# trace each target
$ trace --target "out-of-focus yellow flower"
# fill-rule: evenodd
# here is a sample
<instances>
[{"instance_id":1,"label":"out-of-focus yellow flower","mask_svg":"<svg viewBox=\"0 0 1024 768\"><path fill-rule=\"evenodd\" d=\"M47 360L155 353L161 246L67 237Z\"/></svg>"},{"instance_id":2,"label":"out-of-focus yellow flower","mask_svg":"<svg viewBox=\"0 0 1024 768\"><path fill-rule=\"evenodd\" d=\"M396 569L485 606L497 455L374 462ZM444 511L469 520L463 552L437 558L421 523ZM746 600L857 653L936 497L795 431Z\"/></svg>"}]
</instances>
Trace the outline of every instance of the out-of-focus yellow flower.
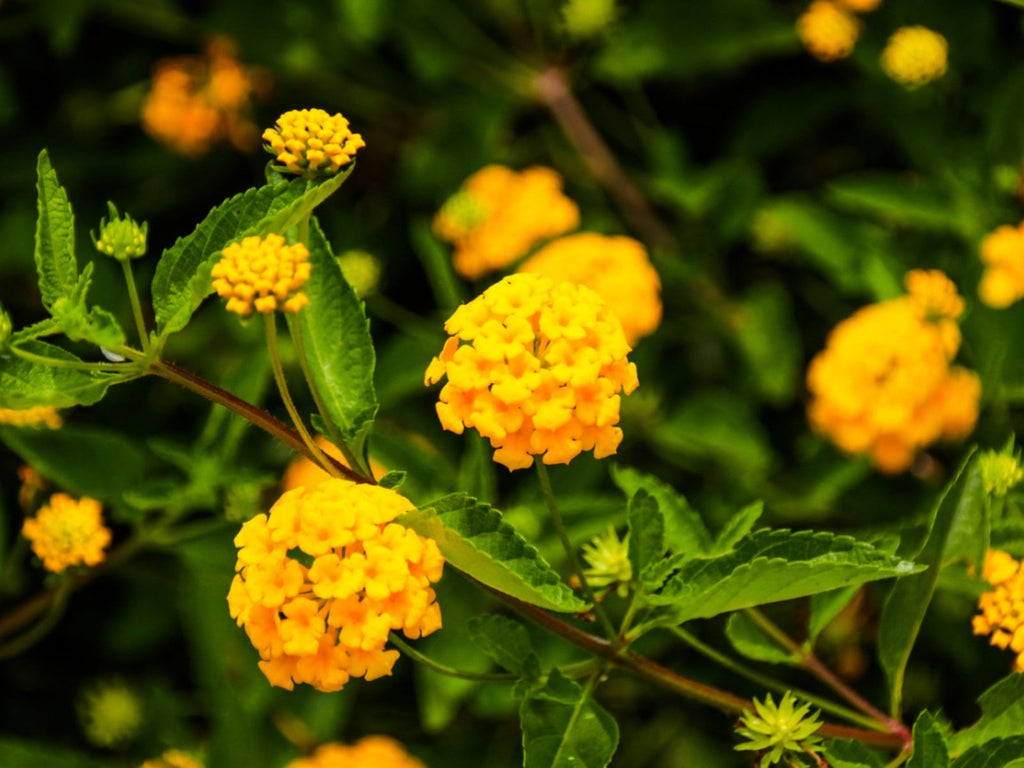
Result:
<instances>
[{"instance_id":1,"label":"out-of-focus yellow flower","mask_svg":"<svg viewBox=\"0 0 1024 768\"><path fill-rule=\"evenodd\" d=\"M111 532L103 523L100 502L87 497L76 499L64 493L53 494L47 505L40 508L35 517L24 520L22 533L30 542L32 551L42 560L45 568L52 572L59 573L71 566L83 564L93 567L104 559L104 550L111 540Z\"/></svg>"},{"instance_id":2,"label":"out-of-focus yellow flower","mask_svg":"<svg viewBox=\"0 0 1024 768\"><path fill-rule=\"evenodd\" d=\"M266 129L262 136L266 148L287 171L310 178L335 174L352 160L358 150L366 146L361 134L351 132L348 120L340 114L330 114L322 109L303 109L287 111L278 118L274 127Z\"/></svg>"},{"instance_id":3,"label":"out-of-focus yellow flower","mask_svg":"<svg viewBox=\"0 0 1024 768\"><path fill-rule=\"evenodd\" d=\"M561 12L564 27L569 36L578 40L593 38L606 31L615 22L618 12L616 5L616 0L567 0L563 6Z\"/></svg>"},{"instance_id":4,"label":"out-of-focus yellow flower","mask_svg":"<svg viewBox=\"0 0 1024 768\"><path fill-rule=\"evenodd\" d=\"M1021 465L1019 457L1008 452L986 451L979 455L979 466L983 485L987 493L997 497L1003 497L1024 478L1024 469Z\"/></svg>"},{"instance_id":5,"label":"out-of-focus yellow flower","mask_svg":"<svg viewBox=\"0 0 1024 768\"><path fill-rule=\"evenodd\" d=\"M575 203L563 194L561 177L553 170L543 167L532 167L520 172L498 165L490 165L478 171L466 180L459 191L445 203L434 219L434 230L439 237L455 245L453 264L458 273L468 279L475 279L486 273L507 267L523 256L540 241L566 233L579 225L579 211Z\"/></svg>"},{"instance_id":6,"label":"out-of-focus yellow flower","mask_svg":"<svg viewBox=\"0 0 1024 768\"><path fill-rule=\"evenodd\" d=\"M390 630L401 630L407 637L417 638L441 628L441 616L431 584L441 578L444 560L435 543L392 521L414 506L394 490L332 478L311 487L300 487L284 493L266 515L261 513L243 525L234 542L238 548L237 573L227 597L231 616L243 627L262 659L258 665L272 685L292 689L295 683L307 683L323 691L339 691L352 676L372 680L389 674L400 652L385 648Z\"/></svg>"},{"instance_id":7,"label":"out-of-focus yellow flower","mask_svg":"<svg viewBox=\"0 0 1024 768\"><path fill-rule=\"evenodd\" d=\"M296 313L308 304L308 297L299 290L309 278L311 268L308 249L302 242L287 246L282 235L271 233L264 237L252 236L231 244L223 249L221 258L211 270L212 286L220 296L228 299L226 309L245 317L254 312L271 313L280 308L287 312Z\"/></svg>"},{"instance_id":8,"label":"out-of-focus yellow flower","mask_svg":"<svg viewBox=\"0 0 1024 768\"><path fill-rule=\"evenodd\" d=\"M163 59L155 66L151 89L142 105L141 120L143 128L156 139L182 154L190 156L202 155L216 143L225 140L241 151L252 151L256 146L257 130L251 118L253 98L265 89L267 78L262 72L243 66L237 61L235 44L222 36L209 43L203 56L186 56Z\"/></svg>"},{"instance_id":9,"label":"out-of-focus yellow flower","mask_svg":"<svg viewBox=\"0 0 1024 768\"><path fill-rule=\"evenodd\" d=\"M285 768L426 768L422 762L408 754L399 742L389 737L380 735L371 735L363 738L351 745L333 743L320 746L311 756L294 760L288 764Z\"/></svg>"},{"instance_id":10,"label":"out-of-focus yellow flower","mask_svg":"<svg viewBox=\"0 0 1024 768\"><path fill-rule=\"evenodd\" d=\"M299 487L312 487L329 479L333 476L317 464L303 455L298 455L289 464L282 477L281 484L282 491L287 491ZM324 436L319 434L314 439L317 446L328 456L338 461L345 466L350 466L339 449ZM388 472L379 462L370 459L370 468L376 480Z\"/></svg>"},{"instance_id":11,"label":"out-of-focus yellow flower","mask_svg":"<svg viewBox=\"0 0 1024 768\"><path fill-rule=\"evenodd\" d=\"M970 433L977 419L980 383L975 373L950 364L959 346L960 336L956 323L963 306L951 282L939 271L924 273L914 270L905 279L910 294L865 307L838 325L829 335L825 349L812 360L806 379L812 399L807 413L813 427L827 435L843 452L867 455L881 471L895 473L908 469L920 449L940 439L958 439Z\"/></svg>"},{"instance_id":12,"label":"out-of-focus yellow flower","mask_svg":"<svg viewBox=\"0 0 1024 768\"><path fill-rule=\"evenodd\" d=\"M860 32L860 21L846 10L830 0L813 0L797 20L796 31L804 46L813 56L821 61L829 62L848 57L852 52Z\"/></svg>"},{"instance_id":13,"label":"out-of-focus yellow flower","mask_svg":"<svg viewBox=\"0 0 1024 768\"><path fill-rule=\"evenodd\" d=\"M909 26L897 29L890 37L881 56L881 67L890 78L908 89L914 89L943 76L947 70L948 45L946 40L941 34L922 26Z\"/></svg>"},{"instance_id":14,"label":"out-of-focus yellow flower","mask_svg":"<svg viewBox=\"0 0 1024 768\"><path fill-rule=\"evenodd\" d=\"M114 747L129 741L135 737L142 722L142 704L137 694L120 679L98 681L81 693L78 702L79 717L86 737L90 743L103 748Z\"/></svg>"},{"instance_id":15,"label":"out-of-focus yellow flower","mask_svg":"<svg viewBox=\"0 0 1024 768\"><path fill-rule=\"evenodd\" d=\"M62 419L57 409L50 406L35 406L23 409L16 409L0 408L0 424L7 424L20 427L45 427L55 429L62 427Z\"/></svg>"},{"instance_id":16,"label":"out-of-focus yellow flower","mask_svg":"<svg viewBox=\"0 0 1024 768\"><path fill-rule=\"evenodd\" d=\"M980 596L978 606L979 613L973 617L972 626L974 634L990 636L990 644L1003 649L1009 647L1016 655L1014 670L1024 673L1024 575L1021 571L1020 562L1007 553L999 550L991 550L986 554L983 577L994 588Z\"/></svg>"},{"instance_id":17,"label":"out-of-focus yellow flower","mask_svg":"<svg viewBox=\"0 0 1024 768\"><path fill-rule=\"evenodd\" d=\"M865 13L870 12L878 8L882 0L835 0L839 5L849 11L857 13Z\"/></svg>"},{"instance_id":18,"label":"out-of-focus yellow flower","mask_svg":"<svg viewBox=\"0 0 1024 768\"><path fill-rule=\"evenodd\" d=\"M617 318L600 297L586 286L554 281L537 273L522 273L507 277L467 304L461 305L444 325L450 336L439 356L433 359L424 375L427 386L447 376L436 407L442 427L460 435L467 426L487 437L495 450L494 460L512 470L530 467L538 454L546 464L567 463L581 452L592 450L598 459L614 454L623 436L618 424L621 391L629 395L638 385L636 366L626 358L630 348Z\"/></svg>"},{"instance_id":19,"label":"out-of-focus yellow flower","mask_svg":"<svg viewBox=\"0 0 1024 768\"><path fill-rule=\"evenodd\" d=\"M172 749L164 752L161 757L145 761L139 768L204 768L203 763L193 755L180 750Z\"/></svg>"},{"instance_id":20,"label":"out-of-focus yellow flower","mask_svg":"<svg viewBox=\"0 0 1024 768\"><path fill-rule=\"evenodd\" d=\"M978 286L979 296L984 303L994 308L1000 309L1008 306L1024 296L1024 220L1017 226L1003 225L988 234L980 243L980 255L986 269Z\"/></svg>"},{"instance_id":21,"label":"out-of-focus yellow flower","mask_svg":"<svg viewBox=\"0 0 1024 768\"><path fill-rule=\"evenodd\" d=\"M632 347L643 337L653 332L659 325L662 314L662 303L660 297L660 278L650 261L643 245L635 239L622 236L606 236L594 233L576 233L551 241L520 265L517 271L539 273L556 281L567 281L585 285L602 297L619 319L628 342Z\"/></svg>"},{"instance_id":22,"label":"out-of-focus yellow flower","mask_svg":"<svg viewBox=\"0 0 1024 768\"><path fill-rule=\"evenodd\" d=\"M349 250L338 256L338 262L346 280L352 287L360 298L364 298L376 292L382 271L380 260L370 253L362 250Z\"/></svg>"}]
</instances>

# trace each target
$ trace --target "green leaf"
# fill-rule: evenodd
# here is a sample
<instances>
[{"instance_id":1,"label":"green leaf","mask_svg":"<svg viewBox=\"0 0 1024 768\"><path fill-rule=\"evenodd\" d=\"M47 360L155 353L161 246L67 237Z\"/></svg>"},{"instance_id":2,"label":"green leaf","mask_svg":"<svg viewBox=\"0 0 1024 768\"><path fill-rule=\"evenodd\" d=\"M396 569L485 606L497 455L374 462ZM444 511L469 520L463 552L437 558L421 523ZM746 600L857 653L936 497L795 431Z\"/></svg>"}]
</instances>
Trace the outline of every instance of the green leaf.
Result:
<instances>
[{"instance_id":1,"label":"green leaf","mask_svg":"<svg viewBox=\"0 0 1024 768\"><path fill-rule=\"evenodd\" d=\"M641 488L651 495L658 503L659 509L664 520L665 534L665 542L671 551L678 554L704 554L710 551L712 544L712 537L699 513L691 507L685 498L670 486L653 476L634 469L612 464L611 471L613 481L630 499Z\"/></svg>"},{"instance_id":2,"label":"green leaf","mask_svg":"<svg viewBox=\"0 0 1024 768\"><path fill-rule=\"evenodd\" d=\"M994 739L973 747L953 761L951 768L1019 768L1022 762L1024 753L1024 735L1008 738Z\"/></svg>"},{"instance_id":3,"label":"green leaf","mask_svg":"<svg viewBox=\"0 0 1024 768\"><path fill-rule=\"evenodd\" d=\"M485 653L504 669L515 674L531 676L539 675L540 669L539 662L526 628L519 622L499 614L489 614L473 617L469 622L469 631L474 645Z\"/></svg>"},{"instance_id":4,"label":"green leaf","mask_svg":"<svg viewBox=\"0 0 1024 768\"><path fill-rule=\"evenodd\" d=\"M826 193L831 202L856 212L872 214L886 223L945 232L960 232L955 208L944 194L923 182L919 176L912 177L880 173L857 173L835 180L829 184Z\"/></svg>"},{"instance_id":5,"label":"green leaf","mask_svg":"<svg viewBox=\"0 0 1024 768\"><path fill-rule=\"evenodd\" d=\"M345 278L318 224L313 220L310 227L308 242L312 272L304 290L310 303L296 315L288 315L288 321L293 333L300 333L315 387L322 398L328 416L358 455L361 441L372 424L377 408L373 385L375 359L373 345L363 304Z\"/></svg>"},{"instance_id":6,"label":"green leaf","mask_svg":"<svg viewBox=\"0 0 1024 768\"><path fill-rule=\"evenodd\" d=\"M301 186L296 186L297 195L288 199L272 216L261 222L256 231L261 235L273 232L284 233L312 215L313 211L337 190L355 169L356 164L353 160L344 172L323 180L298 180Z\"/></svg>"},{"instance_id":7,"label":"green leaf","mask_svg":"<svg viewBox=\"0 0 1024 768\"><path fill-rule=\"evenodd\" d=\"M953 521L961 505L977 504L984 493L977 461L972 452L964 462L951 482L947 486L932 513L928 527L929 535L919 552L904 553L928 569L923 572L901 579L893 587L884 605L880 621L878 641L879 660L889 682L891 713L898 714L901 708L903 681L906 665L938 580L942 557Z\"/></svg>"},{"instance_id":8,"label":"green leaf","mask_svg":"<svg viewBox=\"0 0 1024 768\"><path fill-rule=\"evenodd\" d=\"M949 752L947 747L943 730L939 722L928 711L922 711L913 725L913 750L906 768L949 768Z\"/></svg>"},{"instance_id":9,"label":"green leaf","mask_svg":"<svg viewBox=\"0 0 1024 768\"><path fill-rule=\"evenodd\" d=\"M650 625L678 624L694 618L708 618L730 611L818 593L849 585L912 573L919 569L913 564L851 537L826 532L775 530L765 530L754 533L732 551L715 557L676 558L671 573L658 593L646 595L643 599L649 604L664 607L649 620Z\"/></svg>"},{"instance_id":10,"label":"green leaf","mask_svg":"<svg viewBox=\"0 0 1024 768\"><path fill-rule=\"evenodd\" d=\"M84 269L74 290L70 296L58 298L49 309L60 331L73 341L86 341L110 349L115 349L125 344L125 336L116 318L108 311L99 307L87 308L86 298L94 266L91 262Z\"/></svg>"},{"instance_id":11,"label":"green leaf","mask_svg":"<svg viewBox=\"0 0 1024 768\"><path fill-rule=\"evenodd\" d=\"M587 604L576 596L532 546L525 541L503 518L498 510L465 494L455 493L403 515L397 521L422 535L435 540L448 563L482 584L526 602L549 610L563 612L579 612L586 609Z\"/></svg>"},{"instance_id":12,"label":"green leaf","mask_svg":"<svg viewBox=\"0 0 1024 768\"><path fill-rule=\"evenodd\" d=\"M640 574L650 563L662 558L665 554L664 533L664 517L661 512L657 499L644 489L639 487L629 502L628 515L629 533L628 556L634 574Z\"/></svg>"},{"instance_id":13,"label":"green leaf","mask_svg":"<svg viewBox=\"0 0 1024 768\"><path fill-rule=\"evenodd\" d=\"M143 455L138 445L117 433L85 427L67 425L57 430L21 429L9 426L0 426L0 440L59 488L77 496L87 496L109 503L120 503L124 492L135 488L143 477Z\"/></svg>"},{"instance_id":14,"label":"green leaf","mask_svg":"<svg viewBox=\"0 0 1024 768\"><path fill-rule=\"evenodd\" d=\"M754 660L772 663L793 663L795 660L793 655L765 633L759 626L744 613L734 613L728 620L725 631L727 637L737 651L743 655Z\"/></svg>"},{"instance_id":15,"label":"green leaf","mask_svg":"<svg viewBox=\"0 0 1024 768\"><path fill-rule=\"evenodd\" d=\"M745 359L750 383L761 398L778 406L791 401L800 381L803 354L800 342L801 336L795 324L789 293L782 285L775 283L760 283L735 307L733 325L737 344Z\"/></svg>"},{"instance_id":16,"label":"green leaf","mask_svg":"<svg viewBox=\"0 0 1024 768\"><path fill-rule=\"evenodd\" d=\"M756 501L744 507L730 517L726 524L717 537L712 547L711 553L715 554L729 551L750 532L763 513L763 501Z\"/></svg>"},{"instance_id":17,"label":"green leaf","mask_svg":"<svg viewBox=\"0 0 1024 768\"><path fill-rule=\"evenodd\" d=\"M860 589L860 585L851 585L838 589L813 595L810 599L810 617L808 623L808 640L813 642L825 628L850 602Z\"/></svg>"},{"instance_id":18,"label":"green leaf","mask_svg":"<svg viewBox=\"0 0 1024 768\"><path fill-rule=\"evenodd\" d=\"M35 259L39 280L39 288L43 304L49 310L58 299L71 296L78 283L78 270L74 250L74 221L71 207L66 192L60 184L50 162L47 151L43 150L38 156L37 167L37 197L38 215L35 237Z\"/></svg>"},{"instance_id":19,"label":"green leaf","mask_svg":"<svg viewBox=\"0 0 1024 768\"><path fill-rule=\"evenodd\" d=\"M871 752L860 740L834 739L828 742L824 755L828 759L830 768L883 768L886 762L879 757L877 753Z\"/></svg>"},{"instance_id":20,"label":"green leaf","mask_svg":"<svg viewBox=\"0 0 1024 768\"><path fill-rule=\"evenodd\" d=\"M22 768L109 768L110 762L95 760L86 755L47 743L33 742L5 736L0 738L0 765Z\"/></svg>"},{"instance_id":21,"label":"green leaf","mask_svg":"<svg viewBox=\"0 0 1024 768\"><path fill-rule=\"evenodd\" d=\"M983 714L975 724L956 733L951 740L951 745L957 753L995 739L1020 736L1024 730L1024 674L1012 673L989 688L977 699Z\"/></svg>"},{"instance_id":22,"label":"green leaf","mask_svg":"<svg viewBox=\"0 0 1024 768\"><path fill-rule=\"evenodd\" d=\"M102 399L108 387L118 378L110 374L84 371L48 365L26 360L13 354L5 356L0 355L0 407L20 409L36 406L51 406L62 408L80 404L91 405ZM18 345L19 348L31 353L61 360L81 362L79 358L59 347L40 341L32 341Z\"/></svg>"},{"instance_id":23,"label":"green leaf","mask_svg":"<svg viewBox=\"0 0 1024 768\"><path fill-rule=\"evenodd\" d=\"M524 768L603 768L609 764L618 743L618 726L613 718L575 683L553 669L546 685L523 701L520 710L520 717L523 734Z\"/></svg>"}]
</instances>

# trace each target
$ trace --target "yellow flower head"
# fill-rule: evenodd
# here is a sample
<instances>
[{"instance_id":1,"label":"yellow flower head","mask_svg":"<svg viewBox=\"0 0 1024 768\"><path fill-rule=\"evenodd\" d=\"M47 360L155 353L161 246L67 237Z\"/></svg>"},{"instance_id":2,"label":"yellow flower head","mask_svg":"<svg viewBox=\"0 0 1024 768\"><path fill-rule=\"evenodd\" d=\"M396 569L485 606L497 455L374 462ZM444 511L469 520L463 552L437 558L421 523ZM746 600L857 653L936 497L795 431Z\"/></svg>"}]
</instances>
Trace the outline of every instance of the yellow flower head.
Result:
<instances>
[{"instance_id":1,"label":"yellow flower head","mask_svg":"<svg viewBox=\"0 0 1024 768\"><path fill-rule=\"evenodd\" d=\"M252 236L231 244L223 249L221 258L212 269L213 287L220 296L228 299L226 309L245 317L249 316L254 310L261 313L271 313L280 308L287 312L296 313L308 304L308 297L299 290L310 276L309 251L302 242L287 246L282 235L272 233L264 237Z\"/></svg>"},{"instance_id":2,"label":"yellow flower head","mask_svg":"<svg viewBox=\"0 0 1024 768\"><path fill-rule=\"evenodd\" d=\"M467 179L460 190L440 210L434 220L434 229L439 237L455 245L453 261L456 272L468 279L475 279L486 273L507 267L521 257L540 241L563 234L579 225L579 211L575 203L563 194L561 177L553 170L543 167L532 167L520 172L498 165L490 165L480 170Z\"/></svg>"},{"instance_id":3,"label":"yellow flower head","mask_svg":"<svg viewBox=\"0 0 1024 768\"><path fill-rule=\"evenodd\" d=\"M122 681L114 679L97 682L82 692L78 701L79 717L86 737L90 743L103 748L115 747L128 741L135 737L142 722L142 703L136 693Z\"/></svg>"},{"instance_id":4,"label":"yellow flower head","mask_svg":"<svg viewBox=\"0 0 1024 768\"><path fill-rule=\"evenodd\" d=\"M913 271L907 277L908 295L862 308L831 331L824 350L811 361L806 380L812 398L807 414L813 427L828 436L844 452L867 455L881 471L895 473L909 468L919 450L937 440L962 438L972 431L977 418L980 384L975 373L951 364L961 341L955 321L963 307L950 282L942 273Z\"/></svg>"},{"instance_id":5,"label":"yellow flower head","mask_svg":"<svg viewBox=\"0 0 1024 768\"><path fill-rule=\"evenodd\" d=\"M55 429L62 427L62 420L57 409L51 406L35 406L23 409L14 409L0 408L0 424L7 424L20 427L45 427Z\"/></svg>"},{"instance_id":6,"label":"yellow flower head","mask_svg":"<svg viewBox=\"0 0 1024 768\"><path fill-rule=\"evenodd\" d=\"M1024 672L1024 574L1021 570L1020 563L1006 552L991 549L986 555L983 577L994 588L980 596L978 606L979 613L973 617L972 626L974 634L990 636L990 644L1003 649L1009 647L1016 655L1014 667L1017 672Z\"/></svg>"},{"instance_id":7,"label":"yellow flower head","mask_svg":"<svg viewBox=\"0 0 1024 768\"><path fill-rule=\"evenodd\" d=\"M160 758L145 761L140 768L203 768L203 764L193 755L177 749L164 751Z\"/></svg>"},{"instance_id":8,"label":"yellow flower head","mask_svg":"<svg viewBox=\"0 0 1024 768\"><path fill-rule=\"evenodd\" d=\"M288 465L282 477L281 484L282 491L287 491L301 486L310 487L334 477L317 464L303 455L298 455ZM340 462L345 466L349 466L347 461L339 449L322 435L317 435L314 440L317 446L328 456ZM379 478L386 474L386 469L371 458L370 468L375 478Z\"/></svg>"},{"instance_id":9,"label":"yellow flower head","mask_svg":"<svg viewBox=\"0 0 1024 768\"><path fill-rule=\"evenodd\" d=\"M866 13L875 10L881 4L881 0L835 0L839 5L849 11L857 13Z\"/></svg>"},{"instance_id":10,"label":"yellow flower head","mask_svg":"<svg viewBox=\"0 0 1024 768\"><path fill-rule=\"evenodd\" d=\"M350 131L349 121L340 114L330 114L322 109L289 110L276 120L276 127L266 129L262 136L267 151L276 156L276 160L290 172L310 178L335 174L352 160L358 150L366 145L361 135Z\"/></svg>"},{"instance_id":11,"label":"yellow flower head","mask_svg":"<svg viewBox=\"0 0 1024 768\"><path fill-rule=\"evenodd\" d=\"M849 12L830 0L813 0L797 20L796 31L804 46L813 56L821 61L829 62L848 57L852 52L860 32L860 22Z\"/></svg>"},{"instance_id":12,"label":"yellow flower head","mask_svg":"<svg viewBox=\"0 0 1024 768\"><path fill-rule=\"evenodd\" d=\"M76 499L62 492L51 496L48 504L39 509L35 517L26 519L21 532L29 540L32 550L43 562L44 567L51 572L59 573L71 566L82 564L91 566L103 561L104 549L111 541L111 531L103 524L100 502L87 497Z\"/></svg>"},{"instance_id":13,"label":"yellow flower head","mask_svg":"<svg viewBox=\"0 0 1024 768\"><path fill-rule=\"evenodd\" d=\"M900 27L891 35L881 55L881 64L884 71L890 78L908 89L914 89L943 76L947 70L948 45L946 39L940 34L922 26Z\"/></svg>"},{"instance_id":14,"label":"yellow flower head","mask_svg":"<svg viewBox=\"0 0 1024 768\"><path fill-rule=\"evenodd\" d=\"M245 523L234 540L238 551L235 577L227 598L231 615L245 630L261 657L260 668L271 684L292 690L295 683L307 683L323 691L339 691L352 676L372 680L389 674L400 653L385 647L389 632L401 630L407 637L417 638L441 628L441 616L431 584L441 578L444 560L436 544L392 520L414 506L394 490L332 478L311 487L299 487L284 493L266 514L260 514Z\"/></svg>"},{"instance_id":15,"label":"yellow flower head","mask_svg":"<svg viewBox=\"0 0 1024 768\"><path fill-rule=\"evenodd\" d=\"M542 456L545 464L567 463L582 451L593 451L597 459L614 454L623 436L618 424L621 391L629 395L638 385L636 366L626 358L630 349L618 320L600 297L586 286L554 281L537 273L521 273L506 278L454 312L444 327L451 337L426 371L425 384L432 384L447 376L436 409L443 427L460 435L467 426L488 438L495 449L494 460L512 470L532 466L535 454Z\"/></svg>"},{"instance_id":16,"label":"yellow flower head","mask_svg":"<svg viewBox=\"0 0 1024 768\"><path fill-rule=\"evenodd\" d=\"M399 742L389 737L380 735L371 735L363 738L351 745L333 743L320 746L311 756L295 760L289 763L285 768L426 768L422 762L408 754Z\"/></svg>"},{"instance_id":17,"label":"yellow flower head","mask_svg":"<svg viewBox=\"0 0 1024 768\"><path fill-rule=\"evenodd\" d=\"M660 297L660 277L650 262L644 245L632 238L621 236L606 236L594 233L578 233L565 236L548 243L518 267L517 271L543 274L553 280L579 283L590 288L605 300L620 321L628 343L633 346L643 337L653 332L659 325L662 314L662 303Z\"/></svg>"},{"instance_id":18,"label":"yellow flower head","mask_svg":"<svg viewBox=\"0 0 1024 768\"><path fill-rule=\"evenodd\" d=\"M985 266L985 271L978 287L979 296L984 303L994 308L1001 309L1024 297L1024 220L1017 226L1003 225L987 235L980 244L980 257Z\"/></svg>"}]
</instances>

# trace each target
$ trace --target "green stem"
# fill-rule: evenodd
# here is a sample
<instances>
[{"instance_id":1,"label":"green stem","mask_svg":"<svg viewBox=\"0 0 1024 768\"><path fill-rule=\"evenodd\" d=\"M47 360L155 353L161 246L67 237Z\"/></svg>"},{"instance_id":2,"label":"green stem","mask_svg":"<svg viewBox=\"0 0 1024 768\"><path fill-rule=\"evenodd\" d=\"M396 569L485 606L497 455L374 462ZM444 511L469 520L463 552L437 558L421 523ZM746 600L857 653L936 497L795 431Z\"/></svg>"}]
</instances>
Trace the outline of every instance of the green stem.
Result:
<instances>
[{"instance_id":1,"label":"green stem","mask_svg":"<svg viewBox=\"0 0 1024 768\"><path fill-rule=\"evenodd\" d=\"M519 679L517 675L510 673L481 673L462 670L449 666L427 656L404 641L396 632L391 632L389 641L402 652L417 662L442 675L465 680L510 682Z\"/></svg>"},{"instance_id":2,"label":"green stem","mask_svg":"<svg viewBox=\"0 0 1024 768\"><path fill-rule=\"evenodd\" d=\"M772 690L782 693L790 691L800 698L822 709L865 727L882 732L888 731L885 725L856 711L834 702L819 697L807 691L792 687L770 677L749 669L739 662L709 646L680 627L670 627L669 631L692 648L732 672Z\"/></svg>"},{"instance_id":3,"label":"green stem","mask_svg":"<svg viewBox=\"0 0 1024 768\"><path fill-rule=\"evenodd\" d=\"M45 614L36 624L21 635L0 646L0 659L5 659L13 657L27 650L45 637L55 627L63 613L71 588L71 579L65 574L56 588L54 596Z\"/></svg>"},{"instance_id":4,"label":"green stem","mask_svg":"<svg viewBox=\"0 0 1024 768\"><path fill-rule=\"evenodd\" d=\"M138 367L131 363L97 362L91 362L53 358L33 353L17 346L10 346L10 351L15 355L25 360L53 367L70 369L89 372L128 373L133 373L137 372L141 375Z\"/></svg>"},{"instance_id":5,"label":"green stem","mask_svg":"<svg viewBox=\"0 0 1024 768\"><path fill-rule=\"evenodd\" d=\"M596 599L593 591L587 581L583 569L569 538L563 521L558 508L549 474L546 467L540 459L536 458L534 462L544 498L554 525L567 556L571 569L578 580L588 602L592 604L594 612L602 626L608 638L618 643L620 638L603 607Z\"/></svg>"},{"instance_id":6,"label":"green stem","mask_svg":"<svg viewBox=\"0 0 1024 768\"><path fill-rule=\"evenodd\" d=\"M149 339L135 282L133 277L130 259L120 259L120 261L128 290L130 302L143 353L149 353Z\"/></svg>"}]
</instances>

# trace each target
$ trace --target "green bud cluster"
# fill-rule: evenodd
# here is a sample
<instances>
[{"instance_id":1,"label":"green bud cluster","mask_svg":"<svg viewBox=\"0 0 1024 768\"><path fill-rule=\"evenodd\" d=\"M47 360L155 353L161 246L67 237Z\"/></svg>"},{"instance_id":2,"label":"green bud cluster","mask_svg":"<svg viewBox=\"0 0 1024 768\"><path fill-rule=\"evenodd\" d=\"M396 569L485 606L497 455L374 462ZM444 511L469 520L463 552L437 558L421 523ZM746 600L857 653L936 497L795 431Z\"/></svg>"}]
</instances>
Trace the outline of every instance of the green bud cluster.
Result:
<instances>
[{"instance_id":1,"label":"green bud cluster","mask_svg":"<svg viewBox=\"0 0 1024 768\"><path fill-rule=\"evenodd\" d=\"M120 217L116 208L113 203L107 202L111 220L101 219L99 238L94 233L90 233L95 247L100 252L121 261L142 257L146 251L146 241L148 226L147 222L137 223L129 216Z\"/></svg>"}]
</instances>

